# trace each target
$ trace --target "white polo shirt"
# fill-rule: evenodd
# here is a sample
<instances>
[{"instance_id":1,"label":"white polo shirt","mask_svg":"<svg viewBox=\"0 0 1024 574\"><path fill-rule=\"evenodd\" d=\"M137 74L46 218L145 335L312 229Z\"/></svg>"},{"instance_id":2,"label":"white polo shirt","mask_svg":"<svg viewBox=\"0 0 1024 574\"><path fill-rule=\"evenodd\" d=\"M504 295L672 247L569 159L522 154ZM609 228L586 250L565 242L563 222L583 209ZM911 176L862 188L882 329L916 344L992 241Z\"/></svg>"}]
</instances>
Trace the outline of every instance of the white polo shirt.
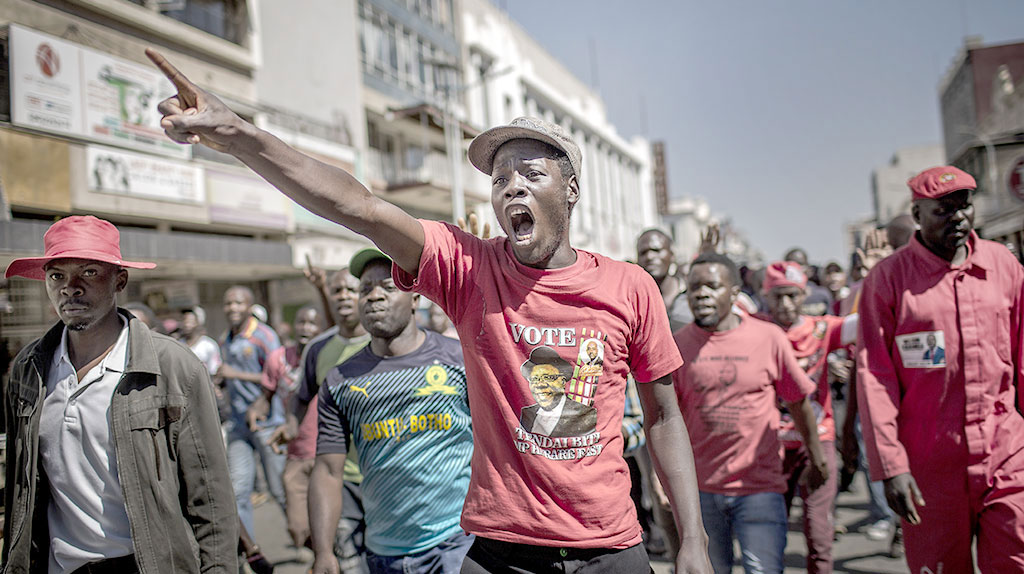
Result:
<instances>
[{"instance_id":1,"label":"white polo shirt","mask_svg":"<svg viewBox=\"0 0 1024 574\"><path fill-rule=\"evenodd\" d=\"M126 368L128 327L122 318L122 329L115 345L105 358L79 381L68 354L66 327L59 347L55 353L46 382L46 395L42 407L39 437L40 457L49 482L51 497L47 512L51 541L49 574L69 573L90 562L133 554L134 550L124 498L119 480L112 432L111 398Z\"/></svg>"}]
</instances>

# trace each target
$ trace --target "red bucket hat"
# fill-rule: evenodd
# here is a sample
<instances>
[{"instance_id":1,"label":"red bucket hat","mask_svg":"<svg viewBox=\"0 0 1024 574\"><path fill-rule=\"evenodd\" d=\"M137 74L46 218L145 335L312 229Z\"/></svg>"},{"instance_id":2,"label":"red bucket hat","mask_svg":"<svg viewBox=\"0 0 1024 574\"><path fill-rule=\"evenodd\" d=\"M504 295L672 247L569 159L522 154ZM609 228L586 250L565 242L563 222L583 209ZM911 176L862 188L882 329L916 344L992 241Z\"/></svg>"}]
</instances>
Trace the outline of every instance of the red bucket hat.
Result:
<instances>
[{"instance_id":1,"label":"red bucket hat","mask_svg":"<svg viewBox=\"0 0 1024 574\"><path fill-rule=\"evenodd\" d=\"M977 186L975 179L969 174L953 166L938 166L923 171L908 181L908 185L912 193L913 199L936 199L961 189L975 190Z\"/></svg>"},{"instance_id":2,"label":"red bucket hat","mask_svg":"<svg viewBox=\"0 0 1024 574\"><path fill-rule=\"evenodd\" d=\"M18 276L39 280L45 280L44 265L52 260L67 258L93 260L130 268L149 269L156 267L156 263L126 261L121 258L119 243L119 233L115 226L109 222L92 216L69 216L53 224L44 234L44 256L15 259L8 267L5 274L7 278Z\"/></svg>"},{"instance_id":3,"label":"red bucket hat","mask_svg":"<svg viewBox=\"0 0 1024 574\"><path fill-rule=\"evenodd\" d=\"M765 277L762 285L762 289L766 294L776 287L796 287L802 289L806 288L807 282L807 278L800 265L794 262L782 261L778 261L772 263L765 268Z\"/></svg>"}]
</instances>

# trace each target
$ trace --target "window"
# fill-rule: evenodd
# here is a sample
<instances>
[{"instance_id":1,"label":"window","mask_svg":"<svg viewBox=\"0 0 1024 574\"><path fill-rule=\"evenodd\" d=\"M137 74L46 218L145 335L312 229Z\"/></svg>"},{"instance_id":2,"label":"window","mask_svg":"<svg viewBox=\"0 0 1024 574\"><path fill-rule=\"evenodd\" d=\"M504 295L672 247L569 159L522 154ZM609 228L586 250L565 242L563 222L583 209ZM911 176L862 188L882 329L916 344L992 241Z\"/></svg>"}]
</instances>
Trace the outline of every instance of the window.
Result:
<instances>
[{"instance_id":1,"label":"window","mask_svg":"<svg viewBox=\"0 0 1024 574\"><path fill-rule=\"evenodd\" d=\"M181 0L176 2L157 2L157 6L164 15L234 43L241 45L246 41L250 28L246 0Z\"/></svg>"}]
</instances>

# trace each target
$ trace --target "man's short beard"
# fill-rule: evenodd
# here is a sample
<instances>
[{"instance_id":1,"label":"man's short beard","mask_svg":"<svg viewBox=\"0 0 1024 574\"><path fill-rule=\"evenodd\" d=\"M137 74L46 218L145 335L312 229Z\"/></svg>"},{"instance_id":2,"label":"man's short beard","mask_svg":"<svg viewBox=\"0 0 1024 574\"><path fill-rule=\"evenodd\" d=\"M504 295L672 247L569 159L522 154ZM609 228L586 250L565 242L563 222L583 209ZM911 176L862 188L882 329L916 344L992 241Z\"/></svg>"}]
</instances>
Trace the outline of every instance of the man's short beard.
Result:
<instances>
[{"instance_id":1,"label":"man's short beard","mask_svg":"<svg viewBox=\"0 0 1024 574\"><path fill-rule=\"evenodd\" d=\"M77 321L70 323L66 323L66 328L70 331L80 332L85 330L89 327L91 323L87 321Z\"/></svg>"},{"instance_id":2,"label":"man's short beard","mask_svg":"<svg viewBox=\"0 0 1024 574\"><path fill-rule=\"evenodd\" d=\"M721 321L720 315L716 312L703 318L694 318L694 322L700 327L706 329L716 327Z\"/></svg>"}]
</instances>

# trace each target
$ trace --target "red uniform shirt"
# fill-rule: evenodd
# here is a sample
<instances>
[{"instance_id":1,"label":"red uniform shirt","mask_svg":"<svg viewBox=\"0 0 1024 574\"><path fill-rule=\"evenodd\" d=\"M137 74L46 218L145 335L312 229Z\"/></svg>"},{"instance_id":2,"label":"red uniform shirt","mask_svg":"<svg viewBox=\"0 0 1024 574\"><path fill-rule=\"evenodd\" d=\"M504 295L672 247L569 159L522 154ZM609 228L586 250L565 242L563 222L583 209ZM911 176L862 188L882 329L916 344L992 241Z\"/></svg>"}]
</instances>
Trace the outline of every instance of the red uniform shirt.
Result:
<instances>
[{"instance_id":1,"label":"red uniform shirt","mask_svg":"<svg viewBox=\"0 0 1024 574\"><path fill-rule=\"evenodd\" d=\"M969 255L964 263L956 267L927 250L915 237L910 244L879 263L864 281L860 305L860 327L858 337L858 397L872 479L880 480L911 471L918 482L948 479L950 468L968 468L968 489L984 488L999 471L1012 473L1024 457L1024 420L1015 406L1022 388L1022 327L1024 270L1003 245L979 239L973 232L968 243Z\"/></svg>"},{"instance_id":2,"label":"red uniform shirt","mask_svg":"<svg viewBox=\"0 0 1024 574\"><path fill-rule=\"evenodd\" d=\"M802 315L799 323L786 330L786 335L791 344L800 366L817 386L816 391L810 397L813 410L816 416L818 434L821 441L835 441L835 424L828 373L827 355L842 347L841 336L844 318L830 315L820 316ZM792 415L784 411L780 425L780 438L787 449L801 448L803 442L793 422ZM758 318L770 321L770 317L759 314Z\"/></svg>"},{"instance_id":3,"label":"red uniform shirt","mask_svg":"<svg viewBox=\"0 0 1024 574\"><path fill-rule=\"evenodd\" d=\"M693 449L699 489L706 492L736 496L769 492L786 492L778 432L780 414L777 405L777 397L787 402L796 402L814 391L815 386L801 368L783 331L777 325L747 316L737 328L721 332L709 332L692 323L676 332L675 339L685 362L672 376Z\"/></svg>"}]
</instances>

